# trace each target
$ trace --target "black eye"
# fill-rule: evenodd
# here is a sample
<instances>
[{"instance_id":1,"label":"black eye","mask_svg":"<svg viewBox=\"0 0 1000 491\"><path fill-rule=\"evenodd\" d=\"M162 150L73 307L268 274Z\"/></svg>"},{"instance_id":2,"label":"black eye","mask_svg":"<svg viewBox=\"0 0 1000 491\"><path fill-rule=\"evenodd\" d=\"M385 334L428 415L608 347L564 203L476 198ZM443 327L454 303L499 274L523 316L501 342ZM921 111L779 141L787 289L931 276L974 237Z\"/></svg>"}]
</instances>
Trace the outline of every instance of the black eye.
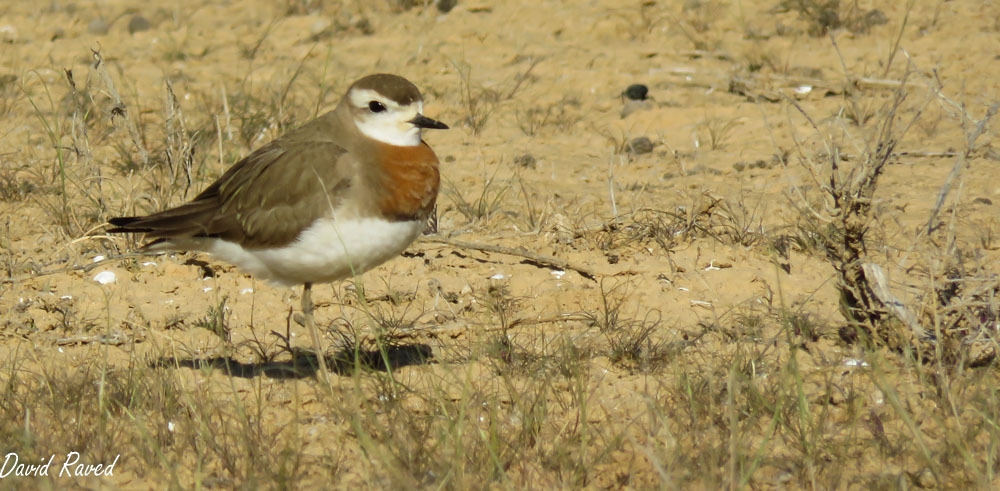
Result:
<instances>
[{"instance_id":1,"label":"black eye","mask_svg":"<svg viewBox=\"0 0 1000 491\"><path fill-rule=\"evenodd\" d=\"M377 101L371 101L368 105L369 110L374 113L378 113L386 110L385 106L381 103Z\"/></svg>"}]
</instances>

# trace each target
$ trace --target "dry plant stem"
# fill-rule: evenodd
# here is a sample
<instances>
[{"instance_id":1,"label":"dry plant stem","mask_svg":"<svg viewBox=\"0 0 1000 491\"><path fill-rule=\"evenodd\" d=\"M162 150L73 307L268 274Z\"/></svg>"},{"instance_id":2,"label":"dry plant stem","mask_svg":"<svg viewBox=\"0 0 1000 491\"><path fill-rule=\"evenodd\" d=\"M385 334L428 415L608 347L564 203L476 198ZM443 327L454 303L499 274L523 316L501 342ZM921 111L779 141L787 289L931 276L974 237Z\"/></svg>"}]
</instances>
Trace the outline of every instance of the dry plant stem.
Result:
<instances>
[{"instance_id":1,"label":"dry plant stem","mask_svg":"<svg viewBox=\"0 0 1000 491\"><path fill-rule=\"evenodd\" d=\"M618 220L618 210L615 197L614 166L614 150L609 158L608 169L608 180L609 192L613 218L616 223Z\"/></svg>"},{"instance_id":2,"label":"dry plant stem","mask_svg":"<svg viewBox=\"0 0 1000 491\"><path fill-rule=\"evenodd\" d=\"M478 250L484 252L488 252L504 254L521 257L543 266L564 269L569 269L577 272L588 279L595 280L597 274L592 270L586 267L578 265L569 261L550 256L533 253L523 248L513 248L489 244L477 243L442 237L422 237L421 241L445 244L464 249Z\"/></svg>"},{"instance_id":3,"label":"dry plant stem","mask_svg":"<svg viewBox=\"0 0 1000 491\"><path fill-rule=\"evenodd\" d=\"M851 325L878 337L881 342L895 343L890 331L884 327L884 321L892 309L882 302L864 266L866 254L866 233L872 218L872 202L879 178L892 155L895 146L920 115L920 111L906 124L897 129L898 112L907 94L901 85L887 106L887 113L877 129L874 148L867 146L860 162L845 175L841 168L839 149L828 140L826 162L822 177L812 165L804 165L828 199L826 217L813 213L825 225L818 227L816 231L827 257L839 275L840 311ZM817 132L822 132L803 108L794 100L786 96L786 100L802 114ZM831 37L834 48L840 53L836 40ZM918 335L922 330L913 329Z\"/></svg>"},{"instance_id":4,"label":"dry plant stem","mask_svg":"<svg viewBox=\"0 0 1000 491\"><path fill-rule=\"evenodd\" d=\"M899 28L898 33L894 40L892 47L890 49L883 76L887 76L892 66L893 59L899 50L899 46L909 20L909 16L915 4L915 0L910 0L906 6L904 16Z\"/></svg>"},{"instance_id":5,"label":"dry plant stem","mask_svg":"<svg viewBox=\"0 0 1000 491\"><path fill-rule=\"evenodd\" d=\"M444 325L436 323L430 323L418 325L392 332L389 338L396 340L416 338L430 334L437 335L448 333L467 332L481 333L486 332L506 332L513 328L518 327L576 321L590 321L594 317L579 313L568 313L553 316L534 318L520 318L512 320L505 326L498 326L494 324L483 324L468 322L449 322ZM359 334L373 334L365 330L359 330Z\"/></svg>"},{"instance_id":6,"label":"dry plant stem","mask_svg":"<svg viewBox=\"0 0 1000 491\"><path fill-rule=\"evenodd\" d=\"M80 159L89 166L92 164L93 158L89 143L89 139L86 125L83 121L83 116L81 113L80 103L76 103L73 107L72 120L72 136L74 143L74 150ZM79 96L79 92L71 70L67 69L64 72L71 89L71 93L73 101L77 101Z\"/></svg>"},{"instance_id":7,"label":"dry plant stem","mask_svg":"<svg viewBox=\"0 0 1000 491\"><path fill-rule=\"evenodd\" d=\"M188 137L181 106L173 90L172 83L167 79L166 83L166 109L167 113L165 122L167 143L166 150L166 157L171 176L171 183L176 184L178 180L180 171L184 171L185 183L183 195L186 199L193 182L192 170L193 160L194 142Z\"/></svg>"},{"instance_id":8,"label":"dry plant stem","mask_svg":"<svg viewBox=\"0 0 1000 491\"><path fill-rule=\"evenodd\" d=\"M324 384L329 387L330 383L330 374L326 362L324 352L321 346L320 339L314 318L314 305L311 299L312 283L304 283L301 305L304 318L305 326L310 333L316 353L317 361Z\"/></svg>"},{"instance_id":9,"label":"dry plant stem","mask_svg":"<svg viewBox=\"0 0 1000 491\"><path fill-rule=\"evenodd\" d=\"M139 133L134 121L128 116L127 107L122 100L111 76L108 72L102 56L98 50L92 50L93 57L95 61L93 67L98 74L107 89L108 93L114 103L111 114L111 119L117 128L120 124L115 116L123 116L126 127L131 139L139 154L139 161L144 166L148 165L149 161L148 153L142 144Z\"/></svg>"},{"instance_id":10,"label":"dry plant stem","mask_svg":"<svg viewBox=\"0 0 1000 491\"><path fill-rule=\"evenodd\" d=\"M933 224L946 198L950 191L955 178L959 175L975 148L975 143L985 130L989 121L996 113L1000 106L1000 102L993 104L989 109L986 114L978 123L975 129L968 137L965 151L959 154L951 171L945 180L939 193L937 200L926 225L925 232L929 234L933 231Z\"/></svg>"},{"instance_id":11,"label":"dry plant stem","mask_svg":"<svg viewBox=\"0 0 1000 491\"><path fill-rule=\"evenodd\" d=\"M42 271L37 273L16 278L8 278L0 279L0 284L10 284L23 282L45 276L80 271L85 273L97 268L109 262L124 259L147 256L151 254L145 253L128 253L125 254L108 257L103 260L88 264L69 267L52 270Z\"/></svg>"}]
</instances>

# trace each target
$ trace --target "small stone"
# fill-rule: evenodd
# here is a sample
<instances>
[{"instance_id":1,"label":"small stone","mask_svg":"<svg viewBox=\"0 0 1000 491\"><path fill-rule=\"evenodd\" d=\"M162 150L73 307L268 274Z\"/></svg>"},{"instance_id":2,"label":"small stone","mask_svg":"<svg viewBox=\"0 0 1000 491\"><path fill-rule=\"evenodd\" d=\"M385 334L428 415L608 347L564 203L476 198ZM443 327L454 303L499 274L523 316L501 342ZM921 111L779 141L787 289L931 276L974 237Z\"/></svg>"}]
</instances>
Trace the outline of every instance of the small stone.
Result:
<instances>
[{"instance_id":1,"label":"small stone","mask_svg":"<svg viewBox=\"0 0 1000 491\"><path fill-rule=\"evenodd\" d=\"M514 158L514 163L523 168L536 169L537 165L537 161L535 157L529 153L518 156Z\"/></svg>"},{"instance_id":2,"label":"small stone","mask_svg":"<svg viewBox=\"0 0 1000 491\"><path fill-rule=\"evenodd\" d=\"M629 142L626 147L627 152L635 155L639 155L653 152L655 144L648 138L643 136L634 139Z\"/></svg>"},{"instance_id":3,"label":"small stone","mask_svg":"<svg viewBox=\"0 0 1000 491\"><path fill-rule=\"evenodd\" d=\"M18 80L18 76L13 74L0 74L0 91L8 86L14 84Z\"/></svg>"},{"instance_id":4,"label":"small stone","mask_svg":"<svg viewBox=\"0 0 1000 491\"><path fill-rule=\"evenodd\" d=\"M648 95L648 86L641 84L634 84L627 87L623 94L627 99L634 100L646 100Z\"/></svg>"},{"instance_id":5,"label":"small stone","mask_svg":"<svg viewBox=\"0 0 1000 491\"><path fill-rule=\"evenodd\" d=\"M362 34L367 35L371 35L375 33L374 27L371 22L367 17L363 17L353 23L354 28L358 29Z\"/></svg>"},{"instance_id":6,"label":"small stone","mask_svg":"<svg viewBox=\"0 0 1000 491\"><path fill-rule=\"evenodd\" d=\"M14 42L17 38L18 31L16 27L10 24L6 25L0 26L0 39L6 42Z\"/></svg>"},{"instance_id":7,"label":"small stone","mask_svg":"<svg viewBox=\"0 0 1000 491\"><path fill-rule=\"evenodd\" d=\"M878 9L873 9L865 14L864 18L866 26L870 27L887 24L889 20L885 13Z\"/></svg>"},{"instance_id":8,"label":"small stone","mask_svg":"<svg viewBox=\"0 0 1000 491\"><path fill-rule=\"evenodd\" d=\"M94 276L93 280L99 283L104 285L113 283L117 280L115 273L111 271L100 271L96 276Z\"/></svg>"},{"instance_id":9,"label":"small stone","mask_svg":"<svg viewBox=\"0 0 1000 491\"><path fill-rule=\"evenodd\" d=\"M437 9L442 13L447 13L451 11L457 5L458 1L456 0L437 0L436 5Z\"/></svg>"},{"instance_id":10,"label":"small stone","mask_svg":"<svg viewBox=\"0 0 1000 491\"><path fill-rule=\"evenodd\" d=\"M917 486L923 488L934 488L939 481L935 477L934 473L929 469L925 468L914 475L912 481Z\"/></svg>"},{"instance_id":11,"label":"small stone","mask_svg":"<svg viewBox=\"0 0 1000 491\"><path fill-rule=\"evenodd\" d=\"M102 35L107 34L111 26L109 22L103 18L99 17L91 21L88 25L87 29L89 33L97 35Z\"/></svg>"},{"instance_id":12,"label":"small stone","mask_svg":"<svg viewBox=\"0 0 1000 491\"><path fill-rule=\"evenodd\" d=\"M149 30L151 28L151 24L149 20L142 16L137 14L132 17L129 22L127 27L130 34L133 34L137 32L141 32Z\"/></svg>"},{"instance_id":13,"label":"small stone","mask_svg":"<svg viewBox=\"0 0 1000 491\"><path fill-rule=\"evenodd\" d=\"M974 205L975 204L991 205L994 203L988 198L982 197L978 197L973 200Z\"/></svg>"}]
</instances>

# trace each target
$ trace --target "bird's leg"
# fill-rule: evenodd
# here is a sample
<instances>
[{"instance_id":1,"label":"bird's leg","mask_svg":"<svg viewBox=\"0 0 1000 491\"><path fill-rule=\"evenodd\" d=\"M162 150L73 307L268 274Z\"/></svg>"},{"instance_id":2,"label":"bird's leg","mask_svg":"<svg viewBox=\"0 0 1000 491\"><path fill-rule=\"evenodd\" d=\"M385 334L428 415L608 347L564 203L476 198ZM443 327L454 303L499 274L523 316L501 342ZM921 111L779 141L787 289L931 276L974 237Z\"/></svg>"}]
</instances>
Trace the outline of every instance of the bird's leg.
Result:
<instances>
[{"instance_id":1,"label":"bird's leg","mask_svg":"<svg viewBox=\"0 0 1000 491\"><path fill-rule=\"evenodd\" d=\"M308 283L304 283L301 304L302 313L308 321L313 317L314 305L311 299L311 283L306 282Z\"/></svg>"},{"instance_id":2,"label":"bird's leg","mask_svg":"<svg viewBox=\"0 0 1000 491\"><path fill-rule=\"evenodd\" d=\"M321 373L325 383L329 384L330 380L324 353L321 346L320 340L314 319L314 305L311 299L311 291L312 283L306 282L303 286L303 292L301 305L305 326L309 331L313 341L317 359Z\"/></svg>"}]
</instances>

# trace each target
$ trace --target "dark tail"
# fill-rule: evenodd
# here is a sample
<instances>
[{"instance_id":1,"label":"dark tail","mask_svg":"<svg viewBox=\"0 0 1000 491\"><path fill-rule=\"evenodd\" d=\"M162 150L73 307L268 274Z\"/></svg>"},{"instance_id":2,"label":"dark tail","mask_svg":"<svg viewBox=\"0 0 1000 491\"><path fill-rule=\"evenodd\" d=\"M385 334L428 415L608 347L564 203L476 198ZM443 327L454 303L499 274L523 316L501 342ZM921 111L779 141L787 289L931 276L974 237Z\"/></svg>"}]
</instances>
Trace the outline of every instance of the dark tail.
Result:
<instances>
[{"instance_id":1,"label":"dark tail","mask_svg":"<svg viewBox=\"0 0 1000 491\"><path fill-rule=\"evenodd\" d=\"M146 216L136 217L118 217L108 220L112 228L107 229L107 233L146 233L149 238L207 237L213 235L211 228L215 226L216 211L213 200L197 200L183 205Z\"/></svg>"},{"instance_id":2,"label":"dark tail","mask_svg":"<svg viewBox=\"0 0 1000 491\"><path fill-rule=\"evenodd\" d=\"M136 223L141 221L144 217L116 217L108 220L108 223L113 226L113 227L106 230L107 233L144 233L151 232L152 229L135 225Z\"/></svg>"}]
</instances>

